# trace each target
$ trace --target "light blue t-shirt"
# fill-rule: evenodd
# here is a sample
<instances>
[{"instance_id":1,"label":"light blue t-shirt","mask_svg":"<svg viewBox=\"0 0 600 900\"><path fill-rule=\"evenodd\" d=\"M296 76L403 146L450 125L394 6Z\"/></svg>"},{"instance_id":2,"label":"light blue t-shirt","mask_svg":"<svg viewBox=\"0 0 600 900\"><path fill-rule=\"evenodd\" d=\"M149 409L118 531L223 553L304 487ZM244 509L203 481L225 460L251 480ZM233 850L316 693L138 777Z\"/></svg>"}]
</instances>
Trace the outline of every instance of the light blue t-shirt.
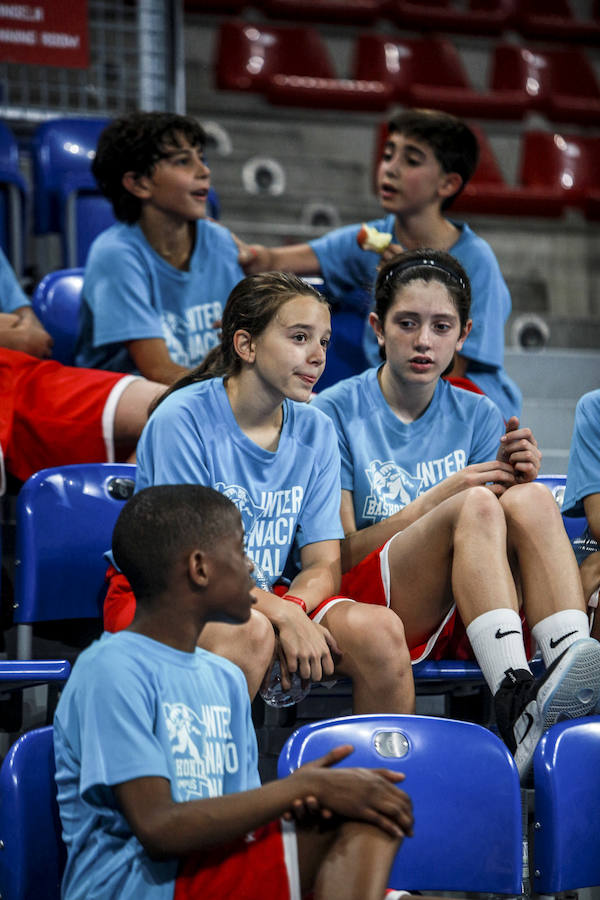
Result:
<instances>
[{"instance_id":1,"label":"light blue t-shirt","mask_svg":"<svg viewBox=\"0 0 600 900\"><path fill-rule=\"evenodd\" d=\"M220 332L212 325L221 318L223 308L231 290L245 275L238 263L238 250L229 231L211 220L199 220L196 224L196 239L188 271L182 271L169 264L150 246L139 225L115 224L99 235L91 247L85 270L80 318L80 330L76 352L76 365L134 373L138 372L124 344L131 340L164 338L171 358L178 365L193 367L200 363L210 349L218 344Z\"/></svg>"},{"instance_id":2,"label":"light blue t-shirt","mask_svg":"<svg viewBox=\"0 0 600 900\"><path fill-rule=\"evenodd\" d=\"M236 422L221 377L186 386L167 397L150 417L138 442L136 491L151 485L178 483L199 483L219 490L235 503L241 514L246 535L246 549L258 568L272 584L282 573L295 539L298 548L317 542L343 538L339 514L340 496L340 463L335 431L327 416L307 404L284 400L284 420L277 450L273 453L261 448L246 436Z\"/></svg>"},{"instance_id":3,"label":"light blue t-shirt","mask_svg":"<svg viewBox=\"0 0 600 900\"><path fill-rule=\"evenodd\" d=\"M495 459L504 429L499 409L486 397L454 387L444 380L439 381L430 404L422 415L412 423L404 423L392 412L381 391L376 367L340 382L319 394L311 403L330 416L337 432L341 456L341 488L352 492L357 529L362 529L392 515L437 483L470 464Z\"/></svg>"},{"instance_id":4,"label":"light blue t-shirt","mask_svg":"<svg viewBox=\"0 0 600 900\"><path fill-rule=\"evenodd\" d=\"M583 499L588 495L600 492L600 390L595 390L583 395L579 400L576 407L574 427L570 450L565 491L562 508L563 513L579 516L584 516Z\"/></svg>"},{"instance_id":5,"label":"light blue t-shirt","mask_svg":"<svg viewBox=\"0 0 600 900\"><path fill-rule=\"evenodd\" d=\"M172 900L178 860L153 861L133 834L117 803L111 786L141 777L163 777L170 782L173 799L177 802L223 795L258 787L257 750L246 683L241 670L226 659L197 648L194 654L180 651L146 637L126 631L102 637L80 655L60 699L55 716L54 739L59 807L68 857L63 883L62 900Z\"/></svg>"},{"instance_id":6,"label":"light blue t-shirt","mask_svg":"<svg viewBox=\"0 0 600 900\"><path fill-rule=\"evenodd\" d=\"M19 308L25 306L30 306L30 302L24 293L20 286L16 276L8 260L0 248L0 312L6 313L10 313Z\"/></svg>"},{"instance_id":7,"label":"light blue t-shirt","mask_svg":"<svg viewBox=\"0 0 600 900\"><path fill-rule=\"evenodd\" d=\"M510 295L494 254L489 244L474 233L466 223L452 222L460 232L460 236L449 252L462 264L470 279L472 292L471 314L473 326L461 352L468 361L467 376L497 404L506 421L512 414L520 416L522 401L521 391L503 369L504 355L504 325L511 311ZM379 253L361 250L356 239L361 224L356 224L334 230L309 243L319 259L320 268L329 292L335 300L345 303L347 294L351 295L350 303L354 303L357 287L372 293L380 260ZM380 364L379 350L372 328L366 323L363 347L371 365ZM394 234L395 218L393 213L367 223L380 231Z\"/></svg>"}]
</instances>

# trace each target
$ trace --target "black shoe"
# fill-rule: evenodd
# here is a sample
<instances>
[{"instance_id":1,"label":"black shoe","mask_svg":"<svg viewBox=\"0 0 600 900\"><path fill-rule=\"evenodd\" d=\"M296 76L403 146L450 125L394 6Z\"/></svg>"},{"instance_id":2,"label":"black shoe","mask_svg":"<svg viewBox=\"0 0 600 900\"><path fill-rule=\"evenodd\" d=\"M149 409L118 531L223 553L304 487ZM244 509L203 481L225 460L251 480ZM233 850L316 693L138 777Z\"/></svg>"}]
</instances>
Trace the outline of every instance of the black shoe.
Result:
<instances>
[{"instance_id":1,"label":"black shoe","mask_svg":"<svg viewBox=\"0 0 600 900\"><path fill-rule=\"evenodd\" d=\"M513 755L522 781L527 780L531 772L533 755L539 739L550 726L562 720L584 716L594 711L600 695L600 644L592 638L583 638L571 644L537 681L528 670L507 670L506 676L494 697L494 704L498 729L502 738Z\"/></svg>"}]
</instances>

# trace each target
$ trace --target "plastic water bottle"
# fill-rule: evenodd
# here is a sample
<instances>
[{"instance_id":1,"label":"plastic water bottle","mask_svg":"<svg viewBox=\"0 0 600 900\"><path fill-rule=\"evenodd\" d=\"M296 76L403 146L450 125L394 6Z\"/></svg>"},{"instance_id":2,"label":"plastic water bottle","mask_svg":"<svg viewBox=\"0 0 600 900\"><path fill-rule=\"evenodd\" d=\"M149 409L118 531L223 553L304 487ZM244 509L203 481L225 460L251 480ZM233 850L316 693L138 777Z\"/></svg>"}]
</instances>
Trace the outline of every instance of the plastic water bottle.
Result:
<instances>
[{"instance_id":1,"label":"plastic water bottle","mask_svg":"<svg viewBox=\"0 0 600 900\"><path fill-rule=\"evenodd\" d=\"M301 679L297 672L289 675L291 684L289 689L285 690L281 682L281 669L279 660L275 659L260 689L260 695L265 703L275 708L288 707L298 703L306 697L310 690L310 681Z\"/></svg>"},{"instance_id":2,"label":"plastic water bottle","mask_svg":"<svg viewBox=\"0 0 600 900\"><path fill-rule=\"evenodd\" d=\"M297 673L290 674L290 680L291 684L289 690L284 690L281 683L281 669L279 660L275 658L269 671L264 680L259 692L264 702L270 706L278 708L291 706L299 702L307 696L310 690L310 681L303 681ZM265 591L272 592L272 584L259 566L255 563L252 575L257 586Z\"/></svg>"}]
</instances>

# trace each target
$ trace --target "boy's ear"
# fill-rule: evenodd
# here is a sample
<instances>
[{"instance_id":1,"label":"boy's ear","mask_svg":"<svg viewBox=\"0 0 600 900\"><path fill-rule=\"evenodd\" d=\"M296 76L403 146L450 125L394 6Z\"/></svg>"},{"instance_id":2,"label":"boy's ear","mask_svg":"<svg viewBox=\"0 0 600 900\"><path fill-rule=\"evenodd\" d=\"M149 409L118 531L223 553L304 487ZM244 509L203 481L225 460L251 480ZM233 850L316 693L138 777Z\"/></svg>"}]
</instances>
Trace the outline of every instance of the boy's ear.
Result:
<instances>
[{"instance_id":1,"label":"boy's ear","mask_svg":"<svg viewBox=\"0 0 600 900\"><path fill-rule=\"evenodd\" d=\"M463 330L459 339L456 346L456 350L459 351L462 349L463 345L471 330L472 326L472 319L468 319Z\"/></svg>"},{"instance_id":2,"label":"boy's ear","mask_svg":"<svg viewBox=\"0 0 600 900\"><path fill-rule=\"evenodd\" d=\"M250 332L240 329L234 333L233 342L234 350L241 360L248 363L253 363L255 356L255 346Z\"/></svg>"},{"instance_id":3,"label":"boy's ear","mask_svg":"<svg viewBox=\"0 0 600 900\"><path fill-rule=\"evenodd\" d=\"M147 176L139 174L133 171L128 171L122 177L122 184L125 188L127 190L139 199L147 199L150 193L147 178Z\"/></svg>"},{"instance_id":4,"label":"boy's ear","mask_svg":"<svg viewBox=\"0 0 600 900\"><path fill-rule=\"evenodd\" d=\"M440 180L440 184L438 189L440 198L444 200L455 195L461 188L463 184L463 180L459 173L453 172L448 173L443 173Z\"/></svg>"},{"instance_id":5,"label":"boy's ear","mask_svg":"<svg viewBox=\"0 0 600 900\"><path fill-rule=\"evenodd\" d=\"M379 347L384 345L384 334L381 322L378 315L374 312L369 312L369 323L373 329L375 333Z\"/></svg>"},{"instance_id":6,"label":"boy's ear","mask_svg":"<svg viewBox=\"0 0 600 900\"><path fill-rule=\"evenodd\" d=\"M188 575L192 584L198 587L206 587L209 578L209 574L205 555L201 550L197 549L190 552L187 562Z\"/></svg>"}]
</instances>

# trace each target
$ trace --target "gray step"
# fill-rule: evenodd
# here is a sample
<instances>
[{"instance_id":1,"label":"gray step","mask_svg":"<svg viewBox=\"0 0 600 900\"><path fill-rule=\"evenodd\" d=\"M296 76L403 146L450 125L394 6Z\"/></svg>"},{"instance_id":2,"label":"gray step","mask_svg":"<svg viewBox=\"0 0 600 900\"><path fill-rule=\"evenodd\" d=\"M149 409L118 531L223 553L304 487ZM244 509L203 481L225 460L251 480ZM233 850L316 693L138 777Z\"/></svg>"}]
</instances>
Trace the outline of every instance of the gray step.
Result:
<instances>
[{"instance_id":1,"label":"gray step","mask_svg":"<svg viewBox=\"0 0 600 900\"><path fill-rule=\"evenodd\" d=\"M593 350L548 349L537 351L528 351L510 348L505 351L505 369L520 387L525 399L544 398L576 401L582 394L600 387L600 352Z\"/></svg>"}]
</instances>

